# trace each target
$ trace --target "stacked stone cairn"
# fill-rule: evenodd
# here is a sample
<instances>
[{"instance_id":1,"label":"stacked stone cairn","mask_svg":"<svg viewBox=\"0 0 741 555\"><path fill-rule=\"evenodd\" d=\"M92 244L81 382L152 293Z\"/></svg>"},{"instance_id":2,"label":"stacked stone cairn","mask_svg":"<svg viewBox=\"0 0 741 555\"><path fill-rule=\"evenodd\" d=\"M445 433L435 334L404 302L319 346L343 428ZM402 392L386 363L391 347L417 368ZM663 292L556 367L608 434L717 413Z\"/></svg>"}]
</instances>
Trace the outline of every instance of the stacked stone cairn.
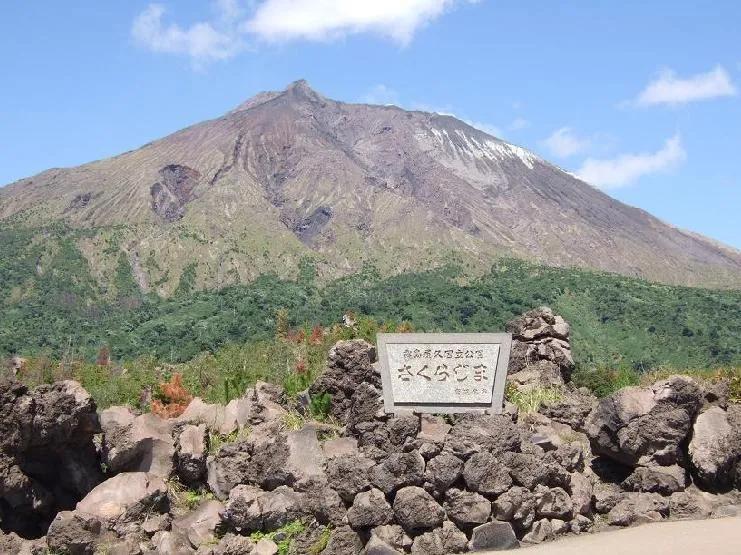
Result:
<instances>
[{"instance_id":1,"label":"stacked stone cairn","mask_svg":"<svg viewBox=\"0 0 741 555\"><path fill-rule=\"evenodd\" d=\"M334 555L450 554L489 549L501 550L552 540L561 535L590 533L609 528L665 519L705 518L738 514L741 507L741 406L729 404L723 385L705 386L677 375L647 387L629 387L601 400L569 384L572 365L568 324L545 307L527 313L506 326L514 337L511 365L511 385L524 392L541 387L558 388L560 397L525 415L507 402L503 415L467 414L446 417L414 414L384 415L375 347L361 340L338 342L331 351L325 372L298 402L287 398L279 387L259 383L225 406L194 399L181 417L168 420L116 406L97 413L89 395L74 381L29 390L14 382L0 383L0 553L136 554L275 554L286 537L286 525L301 522L288 547L289 554ZM297 430L287 425L311 396L330 394L332 424L308 421ZM183 487L202 492L192 505L178 503Z\"/></svg>"}]
</instances>

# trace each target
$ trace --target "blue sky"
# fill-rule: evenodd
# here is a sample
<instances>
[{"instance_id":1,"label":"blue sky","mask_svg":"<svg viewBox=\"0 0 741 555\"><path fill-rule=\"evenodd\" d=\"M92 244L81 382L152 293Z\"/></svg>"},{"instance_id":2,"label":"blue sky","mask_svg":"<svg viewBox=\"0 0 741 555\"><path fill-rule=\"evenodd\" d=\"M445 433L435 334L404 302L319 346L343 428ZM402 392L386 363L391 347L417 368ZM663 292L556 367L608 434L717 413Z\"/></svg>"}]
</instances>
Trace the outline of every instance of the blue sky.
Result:
<instances>
[{"instance_id":1,"label":"blue sky","mask_svg":"<svg viewBox=\"0 0 741 555\"><path fill-rule=\"evenodd\" d=\"M741 152L741 1L646 1L364 0L254 0L89 2L48 2L5 2L0 11L0 184L49 168L74 165L124 152L200 120L216 117L261 90L281 89L294 79L305 78L324 95L347 101L371 101L450 113L535 152L600 187L619 200L638 206L673 224L703 233L741 249L741 180L738 162Z\"/></svg>"}]
</instances>

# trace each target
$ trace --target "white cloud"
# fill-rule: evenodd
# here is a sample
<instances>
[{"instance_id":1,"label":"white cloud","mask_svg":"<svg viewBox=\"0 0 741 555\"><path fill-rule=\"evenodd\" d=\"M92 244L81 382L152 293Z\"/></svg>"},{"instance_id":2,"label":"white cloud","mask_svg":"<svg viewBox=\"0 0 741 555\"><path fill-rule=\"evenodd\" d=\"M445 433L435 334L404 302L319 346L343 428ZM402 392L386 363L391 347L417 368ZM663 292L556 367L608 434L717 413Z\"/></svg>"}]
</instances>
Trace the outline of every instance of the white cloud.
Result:
<instances>
[{"instance_id":1,"label":"white cloud","mask_svg":"<svg viewBox=\"0 0 741 555\"><path fill-rule=\"evenodd\" d=\"M461 3L476 3L481 0L210 0L216 16L184 27L176 23L163 24L164 6L156 3L151 4L134 19L131 32L135 41L155 52L188 55L198 66L206 62L231 58L245 48L247 42L259 40L276 42L300 39L315 41L328 41L341 38L351 34L370 32L389 38L402 45L408 44L417 30Z\"/></svg>"},{"instance_id":2,"label":"white cloud","mask_svg":"<svg viewBox=\"0 0 741 555\"><path fill-rule=\"evenodd\" d=\"M265 0L258 5L254 14L244 25L244 29L267 41L302 39L323 41L339 38L353 33L372 32L386 36L401 44L409 43L417 29L438 17L455 4L458 0Z\"/></svg>"},{"instance_id":3,"label":"white cloud","mask_svg":"<svg viewBox=\"0 0 741 555\"><path fill-rule=\"evenodd\" d=\"M581 168L576 172L579 178L602 189L614 189L630 185L643 176L672 169L683 162L687 157L679 134L676 134L667 140L662 148L654 153L624 154L613 159L595 159L589 158L584 161Z\"/></svg>"},{"instance_id":4,"label":"white cloud","mask_svg":"<svg viewBox=\"0 0 741 555\"><path fill-rule=\"evenodd\" d=\"M521 117L518 117L511 122L507 128L511 131L518 131L529 127L530 123L528 120Z\"/></svg>"},{"instance_id":5,"label":"white cloud","mask_svg":"<svg viewBox=\"0 0 741 555\"><path fill-rule=\"evenodd\" d=\"M378 84L373 87L361 97L360 101L367 104L388 105L400 105L399 97L396 91L383 84Z\"/></svg>"},{"instance_id":6,"label":"white cloud","mask_svg":"<svg viewBox=\"0 0 741 555\"><path fill-rule=\"evenodd\" d=\"M582 153L588 149L591 145L591 140L588 138L579 137L568 127L563 127L556 130L542 142L547 147L551 154L561 158L565 158Z\"/></svg>"},{"instance_id":7,"label":"white cloud","mask_svg":"<svg viewBox=\"0 0 741 555\"><path fill-rule=\"evenodd\" d=\"M203 21L195 23L186 29L174 23L167 25L163 23L164 7L159 4L151 4L135 18L131 30L133 38L140 44L155 52L178 54L187 54L197 65L210 61L229 59L237 54L244 46L241 38L236 31L234 18L240 14L238 4L233 0L219 0L216 5L219 17L213 22Z\"/></svg>"},{"instance_id":8,"label":"white cloud","mask_svg":"<svg viewBox=\"0 0 741 555\"><path fill-rule=\"evenodd\" d=\"M728 72L720 65L710 71L685 78L678 77L675 72L669 69L662 71L656 79L648 84L638 97L634 103L640 106L647 106L663 104L668 105L678 105L692 102L736 95L737 91Z\"/></svg>"}]
</instances>

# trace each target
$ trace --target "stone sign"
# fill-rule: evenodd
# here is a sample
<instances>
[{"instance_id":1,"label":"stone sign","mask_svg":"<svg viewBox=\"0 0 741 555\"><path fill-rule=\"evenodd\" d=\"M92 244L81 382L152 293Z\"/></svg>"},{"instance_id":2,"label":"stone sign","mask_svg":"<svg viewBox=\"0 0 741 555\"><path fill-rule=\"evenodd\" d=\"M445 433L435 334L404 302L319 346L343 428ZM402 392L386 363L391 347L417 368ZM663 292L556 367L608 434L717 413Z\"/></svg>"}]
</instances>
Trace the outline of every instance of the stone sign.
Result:
<instances>
[{"instance_id":1,"label":"stone sign","mask_svg":"<svg viewBox=\"0 0 741 555\"><path fill-rule=\"evenodd\" d=\"M385 413L395 413L405 410L432 413L452 413L478 410L499 414L502 410L505 385L511 345L511 335L503 333L454 333L448 334L432 333L394 334L378 333L377 340L381 368Z\"/></svg>"}]
</instances>

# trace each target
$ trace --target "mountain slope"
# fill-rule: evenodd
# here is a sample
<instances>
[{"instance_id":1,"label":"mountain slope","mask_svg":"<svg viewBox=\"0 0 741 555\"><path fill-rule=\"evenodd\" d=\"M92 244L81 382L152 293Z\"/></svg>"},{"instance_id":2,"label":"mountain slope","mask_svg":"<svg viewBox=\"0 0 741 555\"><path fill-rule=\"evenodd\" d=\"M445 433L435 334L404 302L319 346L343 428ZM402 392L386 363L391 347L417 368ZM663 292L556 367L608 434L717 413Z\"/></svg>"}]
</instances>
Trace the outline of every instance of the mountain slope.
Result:
<instances>
[{"instance_id":1,"label":"mountain slope","mask_svg":"<svg viewBox=\"0 0 741 555\"><path fill-rule=\"evenodd\" d=\"M423 269L453 259L476 268L488 268L493 258L504 255L536 260L549 265L588 267L675 284L741 288L741 252L696 235L673 228L641 210L624 205L529 152L485 134L452 117L379 106L346 104L326 99L300 80L281 92L261 93L222 117L193 126L119 156L70 169L50 170L0 189L0 225L31 225L58 220L73 228L87 230L75 242L100 282L111 288L123 252L141 289L170 296L185 275L199 289L249 281L266 271L292 277L309 256L325 278L351 273L370 260L386 273Z\"/></svg>"}]
</instances>

